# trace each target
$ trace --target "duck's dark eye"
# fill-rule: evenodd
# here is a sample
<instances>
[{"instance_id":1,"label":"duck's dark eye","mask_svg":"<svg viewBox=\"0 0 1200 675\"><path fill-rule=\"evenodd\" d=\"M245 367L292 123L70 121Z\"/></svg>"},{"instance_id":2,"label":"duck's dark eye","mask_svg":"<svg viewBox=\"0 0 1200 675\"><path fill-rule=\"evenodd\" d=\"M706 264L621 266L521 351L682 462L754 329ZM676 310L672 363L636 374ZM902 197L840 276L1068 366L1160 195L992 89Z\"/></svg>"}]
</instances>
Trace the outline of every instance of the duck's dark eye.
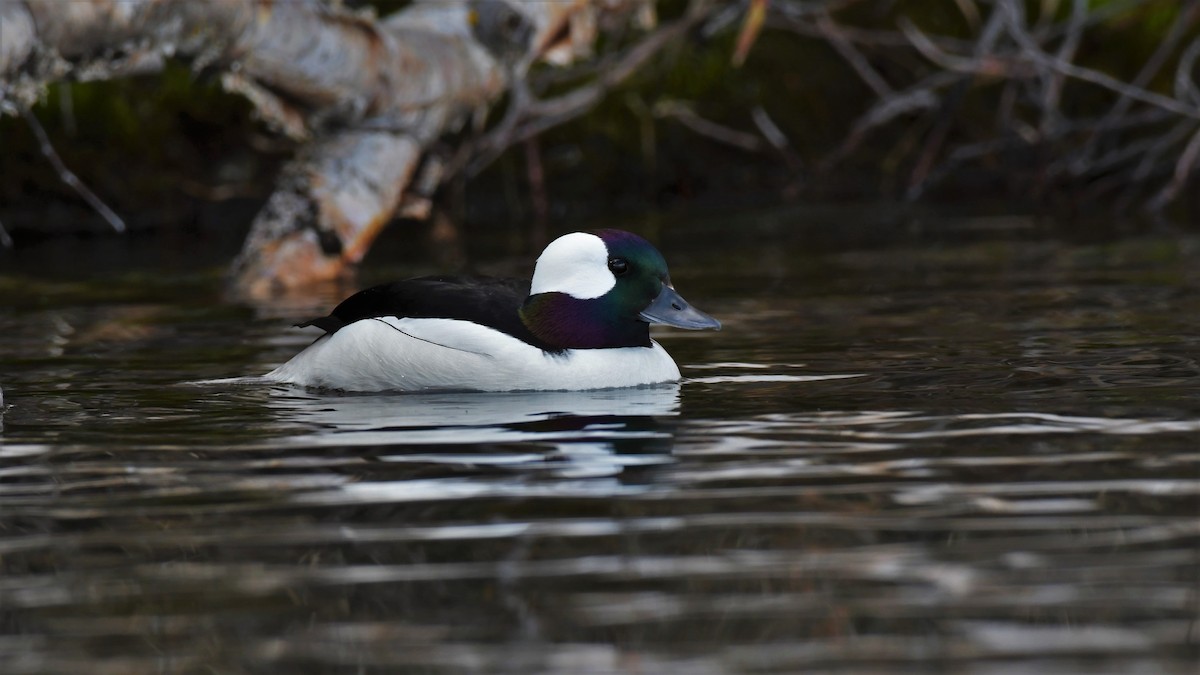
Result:
<instances>
[{"instance_id":1,"label":"duck's dark eye","mask_svg":"<svg viewBox=\"0 0 1200 675\"><path fill-rule=\"evenodd\" d=\"M613 258L608 260L608 268L614 275L619 276L625 274L628 270L628 265L627 261L621 258Z\"/></svg>"}]
</instances>

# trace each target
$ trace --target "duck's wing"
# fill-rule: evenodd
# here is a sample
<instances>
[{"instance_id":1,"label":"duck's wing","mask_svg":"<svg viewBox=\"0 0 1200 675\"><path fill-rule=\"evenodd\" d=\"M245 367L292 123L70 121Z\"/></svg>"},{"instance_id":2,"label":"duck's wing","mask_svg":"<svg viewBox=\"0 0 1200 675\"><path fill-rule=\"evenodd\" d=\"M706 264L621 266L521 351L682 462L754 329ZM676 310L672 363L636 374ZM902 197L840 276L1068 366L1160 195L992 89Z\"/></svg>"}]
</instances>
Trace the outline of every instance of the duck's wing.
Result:
<instances>
[{"instance_id":1,"label":"duck's wing","mask_svg":"<svg viewBox=\"0 0 1200 675\"><path fill-rule=\"evenodd\" d=\"M328 316L312 319L297 326L316 326L330 334L358 320L384 317L453 319L467 321L495 329L528 342L535 340L520 319L519 309L530 291L529 280L477 277L430 276L389 283L362 290L343 301Z\"/></svg>"}]
</instances>

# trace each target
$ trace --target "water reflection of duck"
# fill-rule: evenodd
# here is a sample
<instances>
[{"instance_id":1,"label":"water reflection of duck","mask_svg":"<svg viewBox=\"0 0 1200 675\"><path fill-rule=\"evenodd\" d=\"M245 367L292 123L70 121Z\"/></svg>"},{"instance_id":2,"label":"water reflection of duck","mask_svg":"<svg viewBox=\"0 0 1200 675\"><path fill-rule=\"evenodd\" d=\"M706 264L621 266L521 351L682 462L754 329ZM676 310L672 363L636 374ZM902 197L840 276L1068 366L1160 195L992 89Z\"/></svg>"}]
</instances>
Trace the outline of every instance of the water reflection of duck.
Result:
<instances>
[{"instance_id":1,"label":"water reflection of duck","mask_svg":"<svg viewBox=\"0 0 1200 675\"><path fill-rule=\"evenodd\" d=\"M375 446L438 444L466 445L532 441L554 441L575 445L585 441L636 445L635 453L648 443L655 449L669 454L672 425L666 420L679 415L680 387L677 383L649 387L569 392L509 392L502 395L472 392L436 392L416 397L400 393L367 396L330 394L282 389L273 392L269 404L284 421L313 425L311 434L297 436L298 441L308 445Z\"/></svg>"},{"instance_id":2,"label":"water reflection of duck","mask_svg":"<svg viewBox=\"0 0 1200 675\"><path fill-rule=\"evenodd\" d=\"M550 244L538 259L532 281L488 278L426 277L377 286L357 293L339 304L330 315L300 325L319 327L327 332L306 349L265 377L278 382L355 391L452 389L486 391L541 390L577 390L626 387L679 381L679 369L665 350L649 337L649 324L658 323L689 329L719 329L720 322L688 305L670 284L666 263L659 251L641 237L618 229L564 235Z\"/></svg>"}]
</instances>

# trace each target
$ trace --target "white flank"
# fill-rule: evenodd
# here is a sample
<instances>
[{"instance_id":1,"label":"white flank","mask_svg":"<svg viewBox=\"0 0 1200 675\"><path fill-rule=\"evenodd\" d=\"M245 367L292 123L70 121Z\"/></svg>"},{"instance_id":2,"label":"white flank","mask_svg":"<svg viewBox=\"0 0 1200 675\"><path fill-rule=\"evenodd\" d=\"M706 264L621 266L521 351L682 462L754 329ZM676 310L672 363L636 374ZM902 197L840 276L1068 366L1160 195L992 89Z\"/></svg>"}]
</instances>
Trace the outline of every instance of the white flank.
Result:
<instances>
[{"instance_id":1,"label":"white flank","mask_svg":"<svg viewBox=\"0 0 1200 675\"><path fill-rule=\"evenodd\" d=\"M681 375L675 363L660 345L606 349L570 350L556 356L503 333L471 322L446 319L383 318L357 321L318 341L266 376L269 380L300 385L356 391L472 390L477 391L576 390L629 387L678 381Z\"/></svg>"},{"instance_id":2,"label":"white flank","mask_svg":"<svg viewBox=\"0 0 1200 675\"><path fill-rule=\"evenodd\" d=\"M608 251L603 241L595 235L579 232L575 232L558 238L547 246L537 261L531 284L530 294L553 292L565 293L579 299L591 299L601 297L615 286L616 280L608 268Z\"/></svg>"}]
</instances>

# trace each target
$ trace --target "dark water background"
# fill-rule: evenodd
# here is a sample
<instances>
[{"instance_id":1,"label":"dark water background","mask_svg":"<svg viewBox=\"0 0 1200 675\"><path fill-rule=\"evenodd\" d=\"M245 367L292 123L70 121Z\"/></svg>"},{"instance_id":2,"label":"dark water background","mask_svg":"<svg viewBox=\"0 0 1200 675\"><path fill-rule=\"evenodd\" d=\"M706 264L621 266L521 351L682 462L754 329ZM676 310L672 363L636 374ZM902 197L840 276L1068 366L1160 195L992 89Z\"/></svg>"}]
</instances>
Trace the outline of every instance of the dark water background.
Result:
<instances>
[{"instance_id":1,"label":"dark water background","mask_svg":"<svg viewBox=\"0 0 1200 675\"><path fill-rule=\"evenodd\" d=\"M333 295L258 309L222 300L218 266L200 248L100 241L48 242L0 260L0 380L7 407L0 436L0 668L5 673L791 673L796 672L1195 673L1200 653L1200 235L1170 231L1138 231L1105 224L1077 228L1017 217L896 218L887 210L809 209L627 225L659 242L684 297L725 321L722 333L660 333L687 378L679 387L582 393L336 396L291 389L186 384L194 380L265 372L311 340L288 324L327 309ZM474 234L469 253L481 271L527 275L531 261L515 236ZM374 253L362 283L438 270L399 238Z\"/></svg>"}]
</instances>

